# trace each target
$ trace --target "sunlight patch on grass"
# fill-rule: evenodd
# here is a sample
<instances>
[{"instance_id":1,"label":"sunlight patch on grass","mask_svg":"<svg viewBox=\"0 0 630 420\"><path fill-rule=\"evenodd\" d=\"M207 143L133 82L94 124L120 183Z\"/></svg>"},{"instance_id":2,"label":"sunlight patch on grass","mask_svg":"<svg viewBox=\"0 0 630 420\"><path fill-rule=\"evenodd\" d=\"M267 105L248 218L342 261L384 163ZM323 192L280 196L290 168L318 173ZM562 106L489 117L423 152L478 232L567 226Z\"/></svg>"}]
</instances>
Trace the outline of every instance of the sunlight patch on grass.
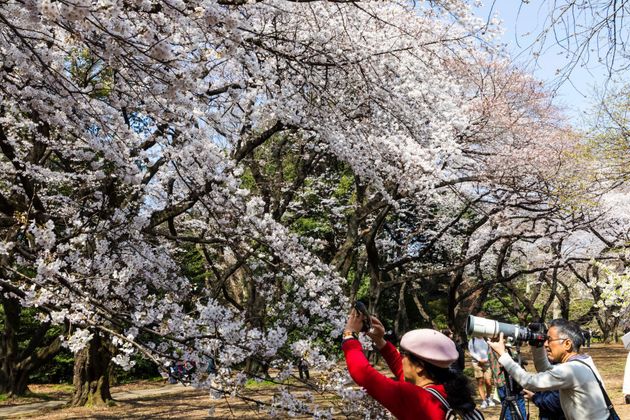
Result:
<instances>
[{"instance_id":1,"label":"sunlight patch on grass","mask_svg":"<svg viewBox=\"0 0 630 420\"><path fill-rule=\"evenodd\" d=\"M57 399L53 396L51 396L45 393L38 393L30 392L25 395L26 398L33 398L47 401Z\"/></svg>"},{"instance_id":2,"label":"sunlight patch on grass","mask_svg":"<svg viewBox=\"0 0 630 420\"><path fill-rule=\"evenodd\" d=\"M265 380L261 380L249 379L246 383L245 387L248 389L257 389L275 387L279 385L271 381Z\"/></svg>"},{"instance_id":3,"label":"sunlight patch on grass","mask_svg":"<svg viewBox=\"0 0 630 420\"><path fill-rule=\"evenodd\" d=\"M53 391L66 392L72 393L74 390L74 386L70 384L57 384L51 387Z\"/></svg>"}]
</instances>

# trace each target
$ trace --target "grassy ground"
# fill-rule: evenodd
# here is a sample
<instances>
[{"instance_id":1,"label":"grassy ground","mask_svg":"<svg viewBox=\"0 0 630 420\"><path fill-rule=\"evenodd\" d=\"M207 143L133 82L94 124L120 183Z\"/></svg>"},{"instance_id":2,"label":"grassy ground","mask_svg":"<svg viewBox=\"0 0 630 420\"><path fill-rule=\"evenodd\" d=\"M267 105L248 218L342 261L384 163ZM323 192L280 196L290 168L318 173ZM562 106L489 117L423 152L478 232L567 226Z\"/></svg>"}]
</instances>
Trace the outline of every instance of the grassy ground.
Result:
<instances>
[{"instance_id":1,"label":"grassy ground","mask_svg":"<svg viewBox=\"0 0 630 420\"><path fill-rule=\"evenodd\" d=\"M27 396L19 398L7 398L5 394L0 394L0 407L22 405L46 401L65 400L71 399L74 387L69 384L31 384L29 387L29 392ZM111 393L150 388L157 388L165 385L164 379L160 378L135 381L130 383L118 385L111 388Z\"/></svg>"},{"instance_id":2,"label":"grassy ground","mask_svg":"<svg viewBox=\"0 0 630 420\"><path fill-rule=\"evenodd\" d=\"M79 408L55 410L38 416L30 417L31 419L46 420L71 419L144 419L149 418L172 419L180 418L184 419L269 418L264 414L259 412L254 403L228 398L214 401L203 391L186 388L176 394L142 398L132 401L118 402L115 406L104 408ZM627 352L621 345L612 345L596 344L586 351L592 355L599 370L603 377L610 396L621 418L630 420L630 405L623 404L623 396L621 390ZM268 400L274 395L274 386L265 383L250 387L251 396L259 400ZM498 420L500 407L498 406L484 411L487 420ZM155 382L143 382L126 385L127 389L138 389L158 386ZM535 420L538 416L535 407L531 405L531 418ZM525 359L529 358L529 352L525 348L523 355ZM533 362L527 368L533 370ZM121 387L116 387L113 391L120 391Z\"/></svg>"}]
</instances>

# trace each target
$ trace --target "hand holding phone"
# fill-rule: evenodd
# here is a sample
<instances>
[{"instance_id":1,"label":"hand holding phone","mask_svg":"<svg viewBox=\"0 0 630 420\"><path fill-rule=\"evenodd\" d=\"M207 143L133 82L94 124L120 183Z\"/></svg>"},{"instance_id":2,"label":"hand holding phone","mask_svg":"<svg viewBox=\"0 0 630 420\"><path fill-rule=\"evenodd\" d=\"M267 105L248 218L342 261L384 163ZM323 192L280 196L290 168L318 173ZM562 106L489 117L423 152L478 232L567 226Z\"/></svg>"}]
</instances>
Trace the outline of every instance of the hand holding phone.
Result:
<instances>
[{"instance_id":1,"label":"hand holding phone","mask_svg":"<svg viewBox=\"0 0 630 420\"><path fill-rule=\"evenodd\" d=\"M361 332L369 332L372 328L372 321L371 316L365 304L360 301L356 301L354 305L355 310L360 314L363 315L363 324Z\"/></svg>"}]
</instances>

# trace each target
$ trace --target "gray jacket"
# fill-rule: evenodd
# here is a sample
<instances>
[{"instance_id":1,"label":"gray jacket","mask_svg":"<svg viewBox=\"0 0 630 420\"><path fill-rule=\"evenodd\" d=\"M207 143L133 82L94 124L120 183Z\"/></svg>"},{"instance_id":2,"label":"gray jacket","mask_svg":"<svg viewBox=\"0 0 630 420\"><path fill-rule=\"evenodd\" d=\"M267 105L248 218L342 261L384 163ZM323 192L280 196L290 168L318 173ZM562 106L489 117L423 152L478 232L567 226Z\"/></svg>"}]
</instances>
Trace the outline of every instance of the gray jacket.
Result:
<instances>
[{"instance_id":1,"label":"gray jacket","mask_svg":"<svg viewBox=\"0 0 630 420\"><path fill-rule=\"evenodd\" d=\"M587 366L575 361L570 361L555 365L549 363L546 350L542 348L532 348L532 352L536 369L539 373L528 373L520 366L506 353L499 358L499 362L503 365L508 373L524 388L534 392L552 390L559 390L560 403L567 420L607 420L609 413L603 395L593 373ZM601 377L590 356L578 356L580 360L588 364L603 383Z\"/></svg>"}]
</instances>

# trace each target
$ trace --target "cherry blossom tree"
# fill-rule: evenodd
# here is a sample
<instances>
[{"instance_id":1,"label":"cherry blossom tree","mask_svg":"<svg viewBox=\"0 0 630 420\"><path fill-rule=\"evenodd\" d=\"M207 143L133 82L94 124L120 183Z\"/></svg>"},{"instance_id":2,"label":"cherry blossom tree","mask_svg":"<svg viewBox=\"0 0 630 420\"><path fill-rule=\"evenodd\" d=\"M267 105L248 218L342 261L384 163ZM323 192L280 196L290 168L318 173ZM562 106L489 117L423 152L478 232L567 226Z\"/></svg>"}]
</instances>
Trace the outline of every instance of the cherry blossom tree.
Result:
<instances>
[{"instance_id":1,"label":"cherry blossom tree","mask_svg":"<svg viewBox=\"0 0 630 420\"><path fill-rule=\"evenodd\" d=\"M240 394L247 379L267 374L282 387L271 408L331 417L331 412L316 406L303 387L289 388L295 357L307 355L312 366L327 372L316 390L335 392L344 398L338 409L347 414L374 409L345 384L346 376L336 367L335 346L349 302L364 288L373 311L392 301L396 332L407 329L409 305L430 325L429 300L436 295L447 299L448 322L455 327L495 286L538 275L556 293L559 270L576 261L589 261L592 254L573 255L575 232L588 230L598 215L592 209L602 190L597 183L579 184L588 161L578 166L569 151L580 140L562 123L540 83L492 54L493 28L472 16L466 3L452 0L419 5L403 3L188 1L23 1L0 5L0 285L3 302L39 309L42 322L67 326L62 342L75 353L75 405L104 403L110 398L107 371L110 361L129 368L137 352L161 365L183 359L197 362L201 374L210 357L215 359L218 372L199 376L195 384L212 389L216 396Z\"/></svg>"},{"instance_id":2,"label":"cherry blossom tree","mask_svg":"<svg viewBox=\"0 0 630 420\"><path fill-rule=\"evenodd\" d=\"M466 5L452 0L421 9L405 4L375 4L266 2L260 3L193 1L25 1L0 5L0 119L2 243L2 298L18 300L21 306L41 308L43 322L69 325L63 344L76 352L74 404L103 403L109 398L106 370L110 359L128 368L136 351L161 363L181 357L204 365L209 357L215 357L220 370L204 384L220 392L238 393L246 376L241 366L248 360L280 369L279 381L291 372L292 353L310 349L311 362L322 369L331 365L325 351L311 346L317 339L337 337L346 305L340 277L279 220L263 197L244 187L246 164L259 147L284 135L308 139L302 154L324 151L345 164L387 203L394 199L392 191L420 201L430 192L444 161L458 157L459 135L470 124L461 84L449 66L480 54L475 34L483 23L470 17ZM182 274L178 254L197 245L208 266L207 284L198 285ZM296 406L285 393L276 401L279 408ZM238 283L242 299L236 299L230 286ZM299 405L300 409L317 413L317 408Z\"/></svg>"}]
</instances>

